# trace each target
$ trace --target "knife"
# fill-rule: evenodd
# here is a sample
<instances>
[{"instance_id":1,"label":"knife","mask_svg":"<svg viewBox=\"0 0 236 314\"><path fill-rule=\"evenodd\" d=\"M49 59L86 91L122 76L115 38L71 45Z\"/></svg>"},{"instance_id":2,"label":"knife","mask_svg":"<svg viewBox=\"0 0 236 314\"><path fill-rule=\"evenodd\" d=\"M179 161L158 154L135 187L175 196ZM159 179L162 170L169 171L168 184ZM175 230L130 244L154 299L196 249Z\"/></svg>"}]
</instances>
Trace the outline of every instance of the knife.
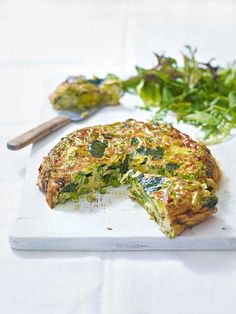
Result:
<instances>
[{"instance_id":1,"label":"knife","mask_svg":"<svg viewBox=\"0 0 236 314\"><path fill-rule=\"evenodd\" d=\"M34 143L44 138L48 135L66 125L71 122L77 122L82 121L86 119L101 110L105 106L100 106L93 109L81 112L75 112L64 110L59 111L59 115L56 117L22 134L9 141L7 144L8 149L13 150L19 150L23 148L32 143Z\"/></svg>"}]
</instances>

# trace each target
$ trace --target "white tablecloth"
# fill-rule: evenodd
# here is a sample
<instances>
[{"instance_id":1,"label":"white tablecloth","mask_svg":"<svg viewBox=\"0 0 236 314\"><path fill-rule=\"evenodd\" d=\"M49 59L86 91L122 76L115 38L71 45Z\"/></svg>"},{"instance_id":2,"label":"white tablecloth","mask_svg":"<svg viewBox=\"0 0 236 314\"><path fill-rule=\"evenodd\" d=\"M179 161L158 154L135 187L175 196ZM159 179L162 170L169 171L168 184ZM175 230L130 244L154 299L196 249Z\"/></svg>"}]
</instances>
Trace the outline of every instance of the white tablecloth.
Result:
<instances>
[{"instance_id":1,"label":"white tablecloth","mask_svg":"<svg viewBox=\"0 0 236 314\"><path fill-rule=\"evenodd\" d=\"M38 122L42 99L42 88L45 78L58 72L69 73L77 73L88 64L96 69L100 68L116 70L124 74L131 70L134 64L152 65L152 51L166 51L177 58L185 43L199 48L199 58L206 61L214 55L221 64L234 59L236 55L235 33L236 29L236 1L189 1L185 0L169 1L146 0L142 1L111 1L107 0L65 1L54 0L46 1L0 1L0 72L1 102L0 125L1 129L0 146L0 175L1 179L0 210L0 314L62 314L69 313L92 314L145 313L206 314L236 314L236 252L54 252L21 252L11 250L8 243L8 228L11 221L17 214L24 177L29 148L16 152L7 151L5 143L12 137L33 126Z\"/></svg>"}]
</instances>

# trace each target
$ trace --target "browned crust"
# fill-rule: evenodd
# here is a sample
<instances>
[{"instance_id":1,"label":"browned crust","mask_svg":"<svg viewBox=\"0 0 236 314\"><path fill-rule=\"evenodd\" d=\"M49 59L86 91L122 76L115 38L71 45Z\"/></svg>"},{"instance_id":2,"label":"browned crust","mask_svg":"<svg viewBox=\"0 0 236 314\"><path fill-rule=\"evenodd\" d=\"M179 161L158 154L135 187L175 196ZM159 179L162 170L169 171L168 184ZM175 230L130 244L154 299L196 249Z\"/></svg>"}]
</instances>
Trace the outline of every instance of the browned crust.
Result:
<instances>
[{"instance_id":1,"label":"browned crust","mask_svg":"<svg viewBox=\"0 0 236 314\"><path fill-rule=\"evenodd\" d=\"M109 163L110 159L121 152L120 146L116 147L112 144L108 147L108 154L110 157L105 156L101 159L93 158L86 150L88 142L94 139L103 140L102 134L107 133L116 134L118 128L123 127L123 132L129 142L131 137L137 136L145 136L145 132L150 135L154 142L145 142L148 147L158 143L167 150L171 150L172 144L180 147L184 152L188 150L192 151L195 155L189 155L189 161L184 159L185 154L177 152L175 153L171 152L171 158L178 161L183 160L186 171L194 172L199 162L203 162L207 165L206 170L198 179L203 181L207 178L212 179L215 184L215 189L219 185L221 178L221 173L219 165L205 145L194 141L187 135L171 127L167 128L160 126L154 126L153 124L140 122L131 119L125 122L108 125L85 128L72 133L58 143L43 160L39 168L38 185L41 190L46 193L46 199L50 207L53 208L57 202L57 198L65 183L69 183L71 179L71 173L83 170L83 166L94 165L95 167L103 163ZM176 235L182 233L187 227L206 219L216 211L205 211L197 213L197 221L192 217L186 217L187 224L175 224L176 231ZM65 161L65 156L68 151L67 144L71 147L75 145L79 153L77 160L72 167L63 168ZM152 162L154 166L162 166L165 161L161 160L160 161ZM126 151L131 152L134 148L127 144ZM130 136L127 131L133 131ZM109 143L113 140L106 139ZM55 171L56 175L52 175ZM116 140L119 141L119 136ZM64 183L62 185L62 178Z\"/></svg>"}]
</instances>

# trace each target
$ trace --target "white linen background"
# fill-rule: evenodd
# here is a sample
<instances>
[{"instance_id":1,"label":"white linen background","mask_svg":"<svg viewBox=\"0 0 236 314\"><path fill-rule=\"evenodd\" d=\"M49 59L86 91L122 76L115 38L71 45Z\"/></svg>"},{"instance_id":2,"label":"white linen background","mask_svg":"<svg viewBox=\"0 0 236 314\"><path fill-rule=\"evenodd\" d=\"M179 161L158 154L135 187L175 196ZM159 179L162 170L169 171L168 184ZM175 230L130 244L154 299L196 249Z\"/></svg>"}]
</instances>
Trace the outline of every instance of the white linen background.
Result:
<instances>
[{"instance_id":1,"label":"white linen background","mask_svg":"<svg viewBox=\"0 0 236 314\"><path fill-rule=\"evenodd\" d=\"M236 58L235 32L236 28L236 1L190 1L184 0L170 1L139 0L117 1L102 0L72 1L53 0L31 1L14 1L0 0L0 77L1 101L0 126L1 130L0 145L0 173L1 180L0 209L0 314L57 313L104 314L133 313L137 314L156 313L197 314L201 313L228 314L235 313L236 301L236 252L23 252L11 250L8 243L8 230L11 220L16 217L24 178L29 148L16 152L6 150L6 141L40 121L39 115L42 101L42 88L46 77L61 71L69 74L81 65L102 66L106 69L113 69L126 74L136 64L147 66L152 64L151 52L163 50L179 58L179 52L186 43L199 48L199 59L208 60L214 55L221 64Z\"/></svg>"}]
</instances>

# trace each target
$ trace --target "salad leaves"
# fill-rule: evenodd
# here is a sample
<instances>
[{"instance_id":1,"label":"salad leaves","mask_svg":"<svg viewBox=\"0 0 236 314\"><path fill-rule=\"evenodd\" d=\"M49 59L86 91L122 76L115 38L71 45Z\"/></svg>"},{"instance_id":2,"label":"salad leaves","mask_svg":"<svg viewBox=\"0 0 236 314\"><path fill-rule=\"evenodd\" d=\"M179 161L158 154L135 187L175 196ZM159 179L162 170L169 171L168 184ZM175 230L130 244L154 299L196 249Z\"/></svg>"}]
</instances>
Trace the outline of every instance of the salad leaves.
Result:
<instances>
[{"instance_id":1,"label":"salad leaves","mask_svg":"<svg viewBox=\"0 0 236 314\"><path fill-rule=\"evenodd\" d=\"M136 94L142 99L144 108L149 109L155 107L156 111L152 119L154 122L164 118L168 112L174 112L178 121L182 121L186 123L194 125L200 128L204 133L203 141L209 144L219 143L226 139L236 125L236 73L235 62L226 68L212 65L212 60L206 63L199 62L196 58L196 49L192 50L190 46L186 46L188 52L183 55L183 66L178 65L177 61L173 58L162 55L155 54L157 61L156 66L150 69L136 67L137 75L131 77L121 83L122 92L132 93Z\"/></svg>"}]
</instances>

